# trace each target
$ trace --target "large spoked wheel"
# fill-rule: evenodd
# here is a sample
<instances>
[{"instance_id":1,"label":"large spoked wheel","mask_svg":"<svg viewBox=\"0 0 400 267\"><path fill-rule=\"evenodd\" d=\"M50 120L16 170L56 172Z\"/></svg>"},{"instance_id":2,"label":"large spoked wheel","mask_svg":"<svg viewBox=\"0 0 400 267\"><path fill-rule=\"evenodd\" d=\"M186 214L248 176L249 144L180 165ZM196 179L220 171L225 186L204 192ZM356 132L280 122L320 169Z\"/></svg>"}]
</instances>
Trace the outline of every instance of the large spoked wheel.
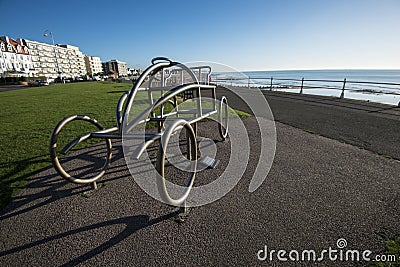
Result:
<instances>
[{"instance_id":1,"label":"large spoked wheel","mask_svg":"<svg viewBox=\"0 0 400 267\"><path fill-rule=\"evenodd\" d=\"M228 105L227 100L225 96L222 96L219 102L218 116L219 130L220 138L221 136L222 140L226 140L226 139L228 135L228 126L229 120Z\"/></svg>"},{"instance_id":2,"label":"large spoked wheel","mask_svg":"<svg viewBox=\"0 0 400 267\"><path fill-rule=\"evenodd\" d=\"M68 181L79 184L85 184L92 183L96 188L96 181L103 176L110 162L112 155L112 145L110 139L106 139L100 142L89 142L94 140L89 137L91 131L104 130L103 126L95 120L87 116L75 115L62 119L57 125L53 131L50 142L50 156L54 167L59 174ZM88 131L83 136L76 137L76 132L81 131L83 129Z\"/></svg>"},{"instance_id":3,"label":"large spoked wheel","mask_svg":"<svg viewBox=\"0 0 400 267\"><path fill-rule=\"evenodd\" d=\"M163 201L168 204L174 206L183 206L193 186L197 168L197 145L195 133L189 122L182 119L178 119L169 124L162 136L159 147L156 165L156 168L162 179L157 179L158 190ZM183 175L189 174L189 177L185 186L180 186L167 181L165 175L165 169L167 153L167 149L170 142L171 137L175 135L179 136L181 129L186 129L186 143L187 155L186 155L188 166ZM171 195L168 188L174 187L173 197ZM174 143L172 139L170 143Z\"/></svg>"}]
</instances>

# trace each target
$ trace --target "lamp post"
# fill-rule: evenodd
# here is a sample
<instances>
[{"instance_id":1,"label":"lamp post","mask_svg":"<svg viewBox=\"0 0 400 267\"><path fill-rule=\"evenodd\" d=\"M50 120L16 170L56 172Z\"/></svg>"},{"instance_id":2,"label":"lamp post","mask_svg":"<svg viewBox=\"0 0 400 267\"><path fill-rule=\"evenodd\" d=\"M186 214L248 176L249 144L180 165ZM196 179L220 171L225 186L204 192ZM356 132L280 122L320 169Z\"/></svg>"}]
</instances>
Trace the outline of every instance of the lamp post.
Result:
<instances>
[{"instance_id":1,"label":"lamp post","mask_svg":"<svg viewBox=\"0 0 400 267\"><path fill-rule=\"evenodd\" d=\"M44 34L43 35L44 37L48 37L50 36L52 40L52 45L53 43L55 55L57 68L60 80L61 81L63 81L62 76L62 72L60 70L58 59L58 55L57 50L55 45L54 36L52 32L47 30L46 30Z\"/></svg>"}]
</instances>

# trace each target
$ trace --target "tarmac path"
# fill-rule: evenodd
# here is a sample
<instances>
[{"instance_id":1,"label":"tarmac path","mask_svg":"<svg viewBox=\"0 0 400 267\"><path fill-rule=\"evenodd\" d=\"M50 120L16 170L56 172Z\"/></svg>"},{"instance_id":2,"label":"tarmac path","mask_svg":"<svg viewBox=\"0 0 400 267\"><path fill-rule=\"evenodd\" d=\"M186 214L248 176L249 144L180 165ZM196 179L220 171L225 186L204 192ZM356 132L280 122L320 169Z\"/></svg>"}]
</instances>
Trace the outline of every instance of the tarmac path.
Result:
<instances>
[{"instance_id":1,"label":"tarmac path","mask_svg":"<svg viewBox=\"0 0 400 267\"><path fill-rule=\"evenodd\" d=\"M371 151L400 160L400 107L355 100L313 95L304 95L290 93L262 90L273 113L275 121L281 122L307 131L321 135ZM230 91L221 90L219 94L221 95L225 94L229 100L229 104L242 110L249 111L248 107ZM246 88L233 88L239 90L243 93L251 94L251 91Z\"/></svg>"},{"instance_id":2,"label":"tarmac path","mask_svg":"<svg viewBox=\"0 0 400 267\"><path fill-rule=\"evenodd\" d=\"M19 90L28 88L31 88L25 85L0 85L0 92L4 92L8 91Z\"/></svg>"}]
</instances>

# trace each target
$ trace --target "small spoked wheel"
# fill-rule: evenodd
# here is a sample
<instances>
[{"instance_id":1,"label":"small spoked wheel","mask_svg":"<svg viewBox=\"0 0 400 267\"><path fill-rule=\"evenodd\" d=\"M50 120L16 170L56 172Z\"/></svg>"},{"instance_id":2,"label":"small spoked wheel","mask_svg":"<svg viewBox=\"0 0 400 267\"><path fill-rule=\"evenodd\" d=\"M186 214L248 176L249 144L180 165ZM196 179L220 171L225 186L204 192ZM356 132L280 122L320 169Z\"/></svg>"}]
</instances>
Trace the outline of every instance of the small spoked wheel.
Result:
<instances>
[{"instance_id":1,"label":"small spoked wheel","mask_svg":"<svg viewBox=\"0 0 400 267\"><path fill-rule=\"evenodd\" d=\"M219 102L218 117L219 130L220 138L221 136L222 140L226 140L226 139L228 135L228 128L229 118L228 107L227 98L224 96L222 96Z\"/></svg>"},{"instance_id":2,"label":"small spoked wheel","mask_svg":"<svg viewBox=\"0 0 400 267\"><path fill-rule=\"evenodd\" d=\"M156 168L161 177L157 181L157 185L159 193L163 201L167 204L178 207L179 206L183 206L193 186L197 168L197 145L195 133L189 122L182 119L178 119L172 121L166 128L161 138L157 157ZM179 160L174 161L174 155L168 154L170 151L177 143L186 144L186 156L180 155ZM166 164L169 163L182 171L177 171L179 175L173 174L173 177L167 181L166 176ZM185 179L184 185L178 185L171 182L175 178L179 178L179 180ZM180 137L179 138L182 129L186 130L186 140L182 141ZM176 167L181 163L181 166ZM182 178L186 176L189 178Z\"/></svg>"},{"instance_id":3,"label":"small spoked wheel","mask_svg":"<svg viewBox=\"0 0 400 267\"><path fill-rule=\"evenodd\" d=\"M80 115L75 115L62 119L57 125L53 131L50 142L50 156L54 167L59 174L68 181L79 184L85 184L92 183L96 188L96 181L103 176L110 162L112 155L112 145L110 139L106 139L99 141L90 138L93 131L104 130L103 126L95 120L89 117Z\"/></svg>"}]
</instances>

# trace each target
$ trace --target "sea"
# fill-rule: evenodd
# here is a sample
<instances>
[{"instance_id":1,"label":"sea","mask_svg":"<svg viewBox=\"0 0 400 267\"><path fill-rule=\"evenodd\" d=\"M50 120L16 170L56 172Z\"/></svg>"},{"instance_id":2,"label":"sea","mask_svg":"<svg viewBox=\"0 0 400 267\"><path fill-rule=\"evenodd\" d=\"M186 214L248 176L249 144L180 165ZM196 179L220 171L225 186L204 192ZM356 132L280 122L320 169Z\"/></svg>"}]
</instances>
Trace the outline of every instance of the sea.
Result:
<instances>
[{"instance_id":1,"label":"sea","mask_svg":"<svg viewBox=\"0 0 400 267\"><path fill-rule=\"evenodd\" d=\"M295 70L273 71L251 71L239 73L213 73L212 81L238 86L257 87L265 89L279 90L299 93L301 89L302 79L304 79L302 93L340 97L344 85L344 98L356 99L361 100L381 103L398 106L400 103L400 70L346 70ZM271 77L272 79L272 88L271 85Z\"/></svg>"}]
</instances>

